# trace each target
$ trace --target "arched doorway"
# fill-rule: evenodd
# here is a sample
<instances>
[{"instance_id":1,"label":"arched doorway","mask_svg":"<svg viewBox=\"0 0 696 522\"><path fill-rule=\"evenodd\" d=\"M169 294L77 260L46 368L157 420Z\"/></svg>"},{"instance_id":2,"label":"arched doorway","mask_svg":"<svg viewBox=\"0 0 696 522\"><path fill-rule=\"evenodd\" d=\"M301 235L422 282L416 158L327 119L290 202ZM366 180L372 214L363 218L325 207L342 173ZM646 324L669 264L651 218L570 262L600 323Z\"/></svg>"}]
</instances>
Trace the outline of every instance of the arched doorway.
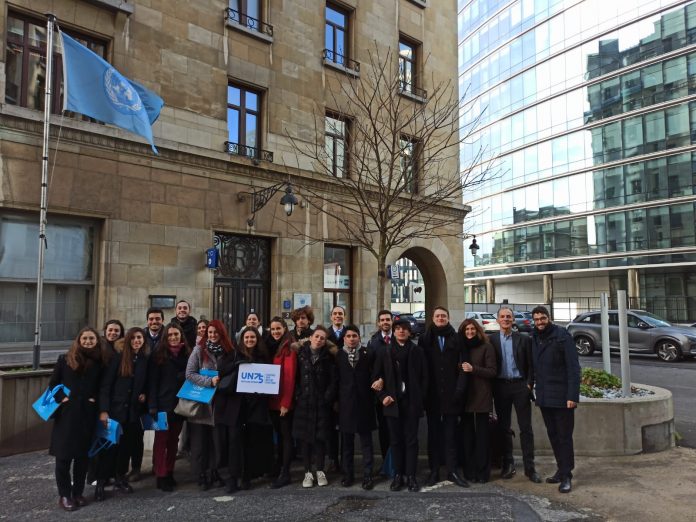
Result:
<instances>
[{"instance_id":1,"label":"arched doorway","mask_svg":"<svg viewBox=\"0 0 696 522\"><path fill-rule=\"evenodd\" d=\"M439 305L449 307L448 298L448 288L446 272L441 261L435 256L433 252L423 247L411 247L402 252L399 258L407 258L415 264L422 277L424 287L425 299L426 322L429 322L431 312L434 307Z\"/></svg>"}]
</instances>

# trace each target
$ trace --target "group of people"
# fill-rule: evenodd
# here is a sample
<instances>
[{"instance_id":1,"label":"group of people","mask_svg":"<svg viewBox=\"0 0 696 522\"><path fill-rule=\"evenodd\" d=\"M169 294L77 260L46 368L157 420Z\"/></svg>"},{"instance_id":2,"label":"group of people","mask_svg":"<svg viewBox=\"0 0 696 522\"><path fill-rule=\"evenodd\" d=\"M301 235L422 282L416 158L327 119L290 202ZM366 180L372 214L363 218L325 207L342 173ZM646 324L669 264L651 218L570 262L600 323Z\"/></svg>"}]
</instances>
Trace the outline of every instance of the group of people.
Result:
<instances>
[{"instance_id":1,"label":"group of people","mask_svg":"<svg viewBox=\"0 0 696 522\"><path fill-rule=\"evenodd\" d=\"M67 353L59 357L50 380L51 389L62 383L68 390L55 395L58 402L49 451L55 458L60 508L71 511L87 503L83 493L88 472L96 481L94 500L105 500L104 486L112 479L116 492L133 493L130 483L139 480L143 456L143 415L166 415L168 429L155 431L152 460L157 487L163 491L175 490L174 467L182 442L190 452L192 470L200 488L225 487L229 493L250 487L252 479L265 475L273 477L270 488L279 488L291 483L290 467L293 456L301 456L304 464L303 487L326 486L328 468L342 472L341 484L347 488L355 483L355 439L357 434L362 451L362 487L369 491L374 485L373 432L378 429L382 459L391 463L393 477L389 490L417 491L418 428L422 415L427 415L429 473L425 484L433 485L440 480L440 467L445 466L448 480L461 487L490 479L490 416L494 406L505 437L502 478L511 478L515 473L510 425L511 408L516 407L526 475L534 482L542 482L535 469L530 400L535 389L559 468L546 482L561 482L561 491L570 491L573 463L572 434L573 413L579 395L579 367L574 345L565 330L552 324L544 306L534 309L535 331L530 338L511 331L512 311L504 306L497 315L502 331L489 339L475 320L465 320L457 331L450 323L447 308L435 307L430 327L415 343L408 320L394 320L388 309L378 312L377 331L364 346L358 327L346 323L345 309L337 305L331 312L331 326L315 325L311 306L292 311L292 330L281 317L273 317L265 328L256 313L249 313L244 328L232 336L220 320L196 321L186 300L176 303L176 314L166 326L162 309L147 309L147 327L125 329L118 320L107 321L102 335L93 328L82 328ZM278 394L266 395L237 392L238 375L246 362L280 365ZM119 422L123 431L119 443L88 458L97 422L107 424L111 418ZM216 388L211 404L185 405L176 395L187 380L202 388ZM185 442L179 440L185 425Z\"/></svg>"}]
</instances>

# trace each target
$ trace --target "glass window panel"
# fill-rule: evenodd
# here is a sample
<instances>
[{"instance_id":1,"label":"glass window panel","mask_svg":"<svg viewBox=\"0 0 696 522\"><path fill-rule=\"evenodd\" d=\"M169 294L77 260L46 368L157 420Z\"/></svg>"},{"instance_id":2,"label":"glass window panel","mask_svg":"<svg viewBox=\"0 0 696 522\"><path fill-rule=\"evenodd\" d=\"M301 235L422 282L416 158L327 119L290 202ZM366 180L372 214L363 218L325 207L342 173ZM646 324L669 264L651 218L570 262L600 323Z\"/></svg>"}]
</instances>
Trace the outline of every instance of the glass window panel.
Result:
<instances>
[{"instance_id":1,"label":"glass window panel","mask_svg":"<svg viewBox=\"0 0 696 522\"><path fill-rule=\"evenodd\" d=\"M570 222L570 251L569 255L573 256L584 255L588 255L588 227L587 218L578 218L580 219L575 219Z\"/></svg>"},{"instance_id":2,"label":"glass window panel","mask_svg":"<svg viewBox=\"0 0 696 522\"><path fill-rule=\"evenodd\" d=\"M687 58L683 56L668 61L664 63L664 78L665 84L680 82L684 82L687 75Z\"/></svg>"},{"instance_id":3,"label":"glass window panel","mask_svg":"<svg viewBox=\"0 0 696 522\"><path fill-rule=\"evenodd\" d=\"M5 69L6 74L5 79L6 83L5 88L5 100L7 104L18 105L21 103L21 96L22 88L21 84L22 76L22 62L23 52L21 48L8 43L6 58Z\"/></svg>"},{"instance_id":4,"label":"glass window panel","mask_svg":"<svg viewBox=\"0 0 696 522\"><path fill-rule=\"evenodd\" d=\"M693 183L693 175L691 161L691 154L686 153L674 156L670 156L667 161L668 165L668 178L667 183L670 197L689 195L692 193Z\"/></svg>"},{"instance_id":5,"label":"glass window panel","mask_svg":"<svg viewBox=\"0 0 696 522\"><path fill-rule=\"evenodd\" d=\"M657 208L651 208L647 209L648 248L654 249L657 248L670 248L670 242L669 207L659 207Z\"/></svg>"},{"instance_id":6,"label":"glass window panel","mask_svg":"<svg viewBox=\"0 0 696 522\"><path fill-rule=\"evenodd\" d=\"M26 87L27 93L27 99L26 106L32 109L43 110L44 106L45 76L45 59L37 53L32 52L29 54L28 75L29 80Z\"/></svg>"},{"instance_id":7,"label":"glass window panel","mask_svg":"<svg viewBox=\"0 0 696 522\"><path fill-rule=\"evenodd\" d=\"M692 203L670 206L670 221L671 243L672 247L688 246L694 244L694 211Z\"/></svg>"},{"instance_id":8,"label":"glass window panel","mask_svg":"<svg viewBox=\"0 0 696 522\"><path fill-rule=\"evenodd\" d=\"M239 129L240 125L239 112L237 109L232 109L228 108L227 113L228 135L228 141L235 143L239 143Z\"/></svg>"},{"instance_id":9,"label":"glass window panel","mask_svg":"<svg viewBox=\"0 0 696 522\"><path fill-rule=\"evenodd\" d=\"M347 53L346 54L345 41L345 33L342 31L336 31L335 33L336 47L335 52L345 58ZM335 60L339 63L344 63L344 59L342 58Z\"/></svg>"},{"instance_id":10,"label":"glass window panel","mask_svg":"<svg viewBox=\"0 0 696 522\"><path fill-rule=\"evenodd\" d=\"M543 226L544 236L544 258L561 257L566 257L570 255L571 247L571 225L570 221L561 221L554 224L552 223Z\"/></svg>"},{"instance_id":11,"label":"glass window panel","mask_svg":"<svg viewBox=\"0 0 696 522\"><path fill-rule=\"evenodd\" d=\"M554 215L570 214L570 195L569 180L568 176L563 178L560 178L553 181L553 196L554 202L553 204L555 208Z\"/></svg>"},{"instance_id":12,"label":"glass window panel","mask_svg":"<svg viewBox=\"0 0 696 522\"><path fill-rule=\"evenodd\" d=\"M258 111L258 95L250 91L246 91L245 96L245 103L247 110Z\"/></svg>"},{"instance_id":13,"label":"glass window panel","mask_svg":"<svg viewBox=\"0 0 696 522\"><path fill-rule=\"evenodd\" d=\"M554 174L567 171L568 155L567 136L561 136L552 141L553 171Z\"/></svg>"},{"instance_id":14,"label":"glass window panel","mask_svg":"<svg viewBox=\"0 0 696 522\"><path fill-rule=\"evenodd\" d=\"M247 16L260 20L259 0L246 0L246 12Z\"/></svg>"},{"instance_id":15,"label":"glass window panel","mask_svg":"<svg viewBox=\"0 0 696 522\"><path fill-rule=\"evenodd\" d=\"M606 236L607 252L626 251L626 230L625 215L622 211L617 213L609 214L606 217Z\"/></svg>"},{"instance_id":16,"label":"glass window panel","mask_svg":"<svg viewBox=\"0 0 696 522\"><path fill-rule=\"evenodd\" d=\"M249 147L257 147L257 116L252 114L247 113L246 118L245 125L246 123L245 132L245 145Z\"/></svg>"},{"instance_id":17,"label":"glass window panel","mask_svg":"<svg viewBox=\"0 0 696 522\"><path fill-rule=\"evenodd\" d=\"M642 118L639 116L625 120L624 121L624 131L623 135L625 154L627 157L637 155L642 152L643 138L643 123Z\"/></svg>"},{"instance_id":18,"label":"glass window panel","mask_svg":"<svg viewBox=\"0 0 696 522\"><path fill-rule=\"evenodd\" d=\"M643 173L643 163L635 163L624 166L625 179L624 180L625 185L626 203L628 204L646 200L645 199Z\"/></svg>"},{"instance_id":19,"label":"glass window panel","mask_svg":"<svg viewBox=\"0 0 696 522\"><path fill-rule=\"evenodd\" d=\"M571 213L575 213L582 212L591 208L588 203L592 201L592 192L587 190L588 183L591 179L591 173L584 173L569 177L568 182L570 188L568 192L569 196L568 200Z\"/></svg>"},{"instance_id":20,"label":"glass window panel","mask_svg":"<svg viewBox=\"0 0 696 522\"><path fill-rule=\"evenodd\" d=\"M334 60L333 54L334 50L333 31L333 27L326 23L325 32L325 47L328 52L327 59Z\"/></svg>"},{"instance_id":21,"label":"glass window panel","mask_svg":"<svg viewBox=\"0 0 696 522\"><path fill-rule=\"evenodd\" d=\"M227 103L231 105L240 106L241 104L241 91L238 87L228 86L228 94Z\"/></svg>"},{"instance_id":22,"label":"glass window panel","mask_svg":"<svg viewBox=\"0 0 696 522\"><path fill-rule=\"evenodd\" d=\"M324 288L339 289L350 289L351 276L350 255L350 248L346 247L342 247L324 246Z\"/></svg>"},{"instance_id":23,"label":"glass window panel","mask_svg":"<svg viewBox=\"0 0 696 522\"><path fill-rule=\"evenodd\" d=\"M646 248L648 241L647 237L645 209L638 209L627 212L628 229L627 244L627 250L641 250Z\"/></svg>"},{"instance_id":24,"label":"glass window panel","mask_svg":"<svg viewBox=\"0 0 696 522\"><path fill-rule=\"evenodd\" d=\"M688 106L686 104L666 109L667 135L671 137L688 136L689 132L689 117ZM678 143L673 143L674 146L685 144L687 142L680 142Z\"/></svg>"},{"instance_id":25,"label":"glass window panel","mask_svg":"<svg viewBox=\"0 0 696 522\"><path fill-rule=\"evenodd\" d=\"M343 13L327 5L326 10L326 19L331 22L341 27L345 27L346 23L346 15Z\"/></svg>"},{"instance_id":26,"label":"glass window panel","mask_svg":"<svg viewBox=\"0 0 696 522\"><path fill-rule=\"evenodd\" d=\"M648 114L644 116L645 138L646 145L650 144L653 148L650 150L658 150L664 147L659 147L660 143L664 141L665 137L665 130L664 111L656 111L658 112Z\"/></svg>"},{"instance_id":27,"label":"glass window panel","mask_svg":"<svg viewBox=\"0 0 696 522\"><path fill-rule=\"evenodd\" d=\"M661 159L651 160L646 163L645 170L645 179L647 186L646 188L649 199L659 199L667 196L667 191L667 167L665 158L659 158Z\"/></svg>"},{"instance_id":28,"label":"glass window panel","mask_svg":"<svg viewBox=\"0 0 696 522\"><path fill-rule=\"evenodd\" d=\"M604 198L606 202L606 206L615 206L624 204L624 194L623 171L623 167L616 167L612 168L604 169Z\"/></svg>"}]
</instances>

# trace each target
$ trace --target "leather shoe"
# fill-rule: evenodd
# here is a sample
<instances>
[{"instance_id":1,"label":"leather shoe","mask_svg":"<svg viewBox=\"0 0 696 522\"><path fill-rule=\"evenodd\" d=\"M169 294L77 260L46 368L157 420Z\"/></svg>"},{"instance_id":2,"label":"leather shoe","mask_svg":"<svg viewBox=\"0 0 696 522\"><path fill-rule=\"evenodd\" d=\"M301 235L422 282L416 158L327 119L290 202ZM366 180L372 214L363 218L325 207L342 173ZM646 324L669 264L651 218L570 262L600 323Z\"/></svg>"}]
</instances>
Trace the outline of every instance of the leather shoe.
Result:
<instances>
[{"instance_id":1,"label":"leather shoe","mask_svg":"<svg viewBox=\"0 0 696 522\"><path fill-rule=\"evenodd\" d=\"M74 511L78 508L77 507L71 498L67 497L61 497L60 496L58 505L63 509L66 511Z\"/></svg>"},{"instance_id":2,"label":"leather shoe","mask_svg":"<svg viewBox=\"0 0 696 522\"><path fill-rule=\"evenodd\" d=\"M525 474L531 482L536 483L541 483L542 481L541 477L536 470L532 469L533 470L526 471Z\"/></svg>"},{"instance_id":3,"label":"leather shoe","mask_svg":"<svg viewBox=\"0 0 696 522\"><path fill-rule=\"evenodd\" d=\"M373 479L371 475L365 475L363 478L362 484L362 488L365 490L372 490L374 486L374 484Z\"/></svg>"},{"instance_id":4,"label":"leather shoe","mask_svg":"<svg viewBox=\"0 0 696 522\"><path fill-rule=\"evenodd\" d=\"M514 465L515 464L505 464L501 472L501 478L506 479L511 479L516 473L516 469Z\"/></svg>"},{"instance_id":5,"label":"leather shoe","mask_svg":"<svg viewBox=\"0 0 696 522\"><path fill-rule=\"evenodd\" d=\"M464 479L460 477L455 473L449 473L446 479L452 482L456 485L460 487L467 488L470 486L468 482Z\"/></svg>"},{"instance_id":6,"label":"leather shoe","mask_svg":"<svg viewBox=\"0 0 696 522\"><path fill-rule=\"evenodd\" d=\"M431 471L427 479L425 484L427 487L431 487L438 483L440 480L438 471Z\"/></svg>"},{"instance_id":7,"label":"leather shoe","mask_svg":"<svg viewBox=\"0 0 696 522\"><path fill-rule=\"evenodd\" d=\"M344 487L351 487L354 483L354 478L352 477L344 477L341 481L341 485Z\"/></svg>"},{"instance_id":8,"label":"leather shoe","mask_svg":"<svg viewBox=\"0 0 696 522\"><path fill-rule=\"evenodd\" d=\"M122 493L130 494L134 491L132 487L129 485L127 481L123 480L120 480L116 482L113 489Z\"/></svg>"},{"instance_id":9,"label":"leather shoe","mask_svg":"<svg viewBox=\"0 0 696 522\"><path fill-rule=\"evenodd\" d=\"M73 498L73 500L74 504L78 507L83 507L87 505L89 503L83 495L78 495Z\"/></svg>"},{"instance_id":10,"label":"leather shoe","mask_svg":"<svg viewBox=\"0 0 696 522\"><path fill-rule=\"evenodd\" d=\"M174 483L171 477L167 476L162 478L162 484L160 489L164 492L170 492L174 491Z\"/></svg>"},{"instance_id":11,"label":"leather shoe","mask_svg":"<svg viewBox=\"0 0 696 522\"><path fill-rule=\"evenodd\" d=\"M571 480L569 477L565 477L567 478L562 479L558 489L559 489L559 492L564 493L568 493L572 490L571 484Z\"/></svg>"},{"instance_id":12,"label":"leather shoe","mask_svg":"<svg viewBox=\"0 0 696 522\"><path fill-rule=\"evenodd\" d=\"M235 478L230 478L227 483L226 492L230 494L233 494L238 492L237 479Z\"/></svg>"},{"instance_id":13,"label":"leather shoe","mask_svg":"<svg viewBox=\"0 0 696 522\"><path fill-rule=\"evenodd\" d=\"M545 482L551 484L557 484L561 482L561 480L558 475L559 474L555 474L551 476L546 478Z\"/></svg>"},{"instance_id":14,"label":"leather shoe","mask_svg":"<svg viewBox=\"0 0 696 522\"><path fill-rule=\"evenodd\" d=\"M105 499L105 494L104 485L100 483L99 482L95 488L94 495L94 500L97 501L104 501Z\"/></svg>"},{"instance_id":15,"label":"leather shoe","mask_svg":"<svg viewBox=\"0 0 696 522\"><path fill-rule=\"evenodd\" d=\"M390 485L390 491L400 491L404 484L403 476L396 474L391 484Z\"/></svg>"},{"instance_id":16,"label":"leather shoe","mask_svg":"<svg viewBox=\"0 0 696 522\"><path fill-rule=\"evenodd\" d=\"M408 490L411 492L416 492L420 491L420 485L419 485L415 476L409 476L407 480L408 484Z\"/></svg>"},{"instance_id":17,"label":"leather shoe","mask_svg":"<svg viewBox=\"0 0 696 522\"><path fill-rule=\"evenodd\" d=\"M271 483L270 488L273 489L278 489L285 486L290 484L290 475L286 473L282 473ZM236 479L235 482L236 485Z\"/></svg>"}]
</instances>

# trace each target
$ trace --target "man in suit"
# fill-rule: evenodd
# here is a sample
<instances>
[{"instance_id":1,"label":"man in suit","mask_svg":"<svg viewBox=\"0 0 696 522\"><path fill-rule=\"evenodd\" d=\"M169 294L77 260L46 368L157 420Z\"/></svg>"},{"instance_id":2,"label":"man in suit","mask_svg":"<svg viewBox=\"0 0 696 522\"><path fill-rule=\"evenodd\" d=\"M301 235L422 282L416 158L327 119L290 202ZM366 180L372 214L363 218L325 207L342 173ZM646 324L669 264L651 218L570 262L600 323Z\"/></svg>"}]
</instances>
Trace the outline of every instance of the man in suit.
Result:
<instances>
[{"instance_id":1,"label":"man in suit","mask_svg":"<svg viewBox=\"0 0 696 522\"><path fill-rule=\"evenodd\" d=\"M390 345L391 339L393 335L392 328L393 316L389 310L384 309L378 312L377 323L378 331L373 334L367 345L367 348L373 358L377 357L380 352ZM378 427L378 435L380 446L380 451L384 461L389 447L389 432L386 420L384 418L382 405L380 401L375 402ZM373 389L377 392L381 391L382 382L377 382L373 384Z\"/></svg>"},{"instance_id":2,"label":"man in suit","mask_svg":"<svg viewBox=\"0 0 696 522\"><path fill-rule=\"evenodd\" d=\"M341 485L348 488L354 483L354 447L355 435L359 436L362 448L363 470L362 488L368 490L373 489L373 455L372 432L376 427L374 403L374 395L372 388L373 355L361 343L359 329L354 325L347 325L344 329L344 347L337 353L336 360L338 370L339 388L339 427L341 434L343 479Z\"/></svg>"},{"instance_id":3,"label":"man in suit","mask_svg":"<svg viewBox=\"0 0 696 522\"><path fill-rule=\"evenodd\" d=\"M553 449L558 469L554 475L546 479L547 483L559 483L559 492L568 494L571 490L572 470L574 466L573 432L574 428L574 412L579 400L580 378L580 368L575 344L572 337L567 330L554 324L550 321L548 309L543 306L537 306L531 311L535 327L532 337L532 357L537 395L536 404L541 410L549 439Z\"/></svg>"},{"instance_id":4,"label":"man in suit","mask_svg":"<svg viewBox=\"0 0 696 522\"><path fill-rule=\"evenodd\" d=\"M345 308L339 305L333 307L331 314L331 321L332 325L329 329L329 335L326 339L339 347L337 348L342 348L344 343L343 337L344 333L345 312Z\"/></svg>"},{"instance_id":5,"label":"man in suit","mask_svg":"<svg viewBox=\"0 0 696 522\"><path fill-rule=\"evenodd\" d=\"M518 422L525 474L533 483L540 483L541 479L534 466L534 443L531 416L531 408L533 376L530 340L528 336L512 331L514 316L511 307L503 306L498 310L497 319L501 332L490 335L490 340L495 349L497 364L499 371L494 383L494 401L500 427L504 434L503 461L501 476L504 480L512 478L516 472L512 448L511 413L514 406Z\"/></svg>"}]
</instances>

